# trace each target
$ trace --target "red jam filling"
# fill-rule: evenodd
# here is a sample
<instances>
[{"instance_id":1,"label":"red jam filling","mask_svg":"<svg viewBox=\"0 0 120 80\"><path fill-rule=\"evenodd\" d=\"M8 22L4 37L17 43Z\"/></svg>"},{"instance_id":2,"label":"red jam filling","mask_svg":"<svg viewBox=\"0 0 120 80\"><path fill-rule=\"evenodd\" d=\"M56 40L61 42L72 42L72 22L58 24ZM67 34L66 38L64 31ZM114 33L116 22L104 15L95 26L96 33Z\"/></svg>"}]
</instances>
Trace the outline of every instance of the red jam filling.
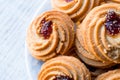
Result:
<instances>
[{"instance_id":1,"label":"red jam filling","mask_svg":"<svg viewBox=\"0 0 120 80\"><path fill-rule=\"evenodd\" d=\"M74 79L69 77L69 76L58 75L56 76L55 77L53 80L72 80Z\"/></svg>"},{"instance_id":2,"label":"red jam filling","mask_svg":"<svg viewBox=\"0 0 120 80\"><path fill-rule=\"evenodd\" d=\"M119 33L120 31L120 16L118 15L116 15L118 14L113 11L109 11L107 14L106 18L105 25L107 32L108 33L111 35L115 35Z\"/></svg>"},{"instance_id":3,"label":"red jam filling","mask_svg":"<svg viewBox=\"0 0 120 80\"><path fill-rule=\"evenodd\" d=\"M73 0L64 0L67 2L71 2Z\"/></svg>"},{"instance_id":4,"label":"red jam filling","mask_svg":"<svg viewBox=\"0 0 120 80\"><path fill-rule=\"evenodd\" d=\"M41 25L40 34L42 34L45 39L48 39L50 36L52 32L52 23L53 25L52 21L49 21L45 20L45 18L41 21Z\"/></svg>"}]
</instances>

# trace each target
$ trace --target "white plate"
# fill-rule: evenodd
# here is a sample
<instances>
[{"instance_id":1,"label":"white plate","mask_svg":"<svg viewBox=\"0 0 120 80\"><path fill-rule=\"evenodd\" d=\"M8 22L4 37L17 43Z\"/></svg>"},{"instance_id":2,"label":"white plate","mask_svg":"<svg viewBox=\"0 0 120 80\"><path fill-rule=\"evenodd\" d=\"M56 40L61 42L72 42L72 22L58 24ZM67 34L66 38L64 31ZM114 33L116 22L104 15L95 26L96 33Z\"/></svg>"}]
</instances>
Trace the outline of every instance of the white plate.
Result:
<instances>
[{"instance_id":1,"label":"white plate","mask_svg":"<svg viewBox=\"0 0 120 80\"><path fill-rule=\"evenodd\" d=\"M27 69L28 77L29 75L30 80L37 80L38 74L38 72L40 71L41 65L44 63L41 61L39 61L33 58L28 50L26 46L26 43L25 45L25 61ZM50 0L44 0L41 4L39 8L33 17L33 19L38 15L42 13L43 12L48 11L46 10L51 10L52 8L51 7Z\"/></svg>"}]
</instances>

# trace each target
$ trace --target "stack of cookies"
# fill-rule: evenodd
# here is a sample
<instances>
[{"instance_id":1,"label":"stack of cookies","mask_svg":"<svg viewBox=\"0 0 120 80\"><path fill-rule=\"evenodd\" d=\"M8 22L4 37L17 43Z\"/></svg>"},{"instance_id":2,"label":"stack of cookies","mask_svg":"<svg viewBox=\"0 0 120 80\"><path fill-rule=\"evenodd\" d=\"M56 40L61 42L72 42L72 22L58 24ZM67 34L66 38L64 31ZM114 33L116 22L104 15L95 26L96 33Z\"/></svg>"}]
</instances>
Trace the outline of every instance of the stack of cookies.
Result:
<instances>
[{"instance_id":1,"label":"stack of cookies","mask_svg":"<svg viewBox=\"0 0 120 80\"><path fill-rule=\"evenodd\" d=\"M120 80L120 0L51 0L51 4L53 8L52 10L44 12L34 19L30 25L27 31L27 36L26 40L27 42L27 46L32 56L37 59L45 62L42 66L40 71L38 75L38 80Z\"/></svg>"}]
</instances>

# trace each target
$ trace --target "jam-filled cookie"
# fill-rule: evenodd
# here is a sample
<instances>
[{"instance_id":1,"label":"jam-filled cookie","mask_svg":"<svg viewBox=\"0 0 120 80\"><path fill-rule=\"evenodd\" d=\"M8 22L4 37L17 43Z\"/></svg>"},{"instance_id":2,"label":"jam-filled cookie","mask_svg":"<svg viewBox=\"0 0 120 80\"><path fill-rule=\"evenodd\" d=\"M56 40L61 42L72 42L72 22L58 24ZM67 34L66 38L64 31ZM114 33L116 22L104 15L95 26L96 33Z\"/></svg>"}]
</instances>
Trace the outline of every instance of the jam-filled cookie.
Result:
<instances>
[{"instance_id":1,"label":"jam-filled cookie","mask_svg":"<svg viewBox=\"0 0 120 80\"><path fill-rule=\"evenodd\" d=\"M120 63L120 4L114 3L108 3L97 7L90 11L90 12L85 18L81 24L79 26L76 32L76 41L75 39L77 49L77 53L81 59L87 63L88 64L97 67L108 67L114 64L116 64Z\"/></svg>"},{"instance_id":2,"label":"jam-filled cookie","mask_svg":"<svg viewBox=\"0 0 120 80\"><path fill-rule=\"evenodd\" d=\"M98 6L100 4L101 0L51 0L52 5L54 9L61 11L68 14L74 21L76 21L81 20L79 21L83 20L83 19L90 10L96 6Z\"/></svg>"},{"instance_id":3,"label":"jam-filled cookie","mask_svg":"<svg viewBox=\"0 0 120 80\"><path fill-rule=\"evenodd\" d=\"M67 56L58 56L60 57L53 58L45 62L42 66L40 71L38 75L38 80L91 80L90 72L89 71L84 64L77 59L78 58Z\"/></svg>"},{"instance_id":4,"label":"jam-filled cookie","mask_svg":"<svg viewBox=\"0 0 120 80\"><path fill-rule=\"evenodd\" d=\"M37 59L45 61L56 56L60 54L66 54L67 51L72 47L74 40L74 24L70 17L66 14L62 12L56 11L47 11L40 15L35 19L33 21L29 27L27 31L27 45L29 50L33 57L35 57Z\"/></svg>"}]
</instances>

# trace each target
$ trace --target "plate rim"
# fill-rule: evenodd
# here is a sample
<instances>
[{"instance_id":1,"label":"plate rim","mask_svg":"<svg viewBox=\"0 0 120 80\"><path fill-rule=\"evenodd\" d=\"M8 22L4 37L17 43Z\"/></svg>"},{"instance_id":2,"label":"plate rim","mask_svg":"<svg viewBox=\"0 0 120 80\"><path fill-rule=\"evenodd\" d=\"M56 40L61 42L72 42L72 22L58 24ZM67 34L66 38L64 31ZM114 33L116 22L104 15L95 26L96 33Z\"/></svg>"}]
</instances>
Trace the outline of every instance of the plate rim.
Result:
<instances>
[{"instance_id":1,"label":"plate rim","mask_svg":"<svg viewBox=\"0 0 120 80\"><path fill-rule=\"evenodd\" d=\"M25 49L24 51L25 63L26 70L29 80L34 80L31 75L30 72L28 62L28 53L27 49L28 51L27 47L26 36L25 37L25 41L24 48L25 46L24 50ZM34 20L35 16L36 18L38 14L41 9L47 1L48 0L44 0L44 1L38 8L32 18L30 22L30 23ZM26 29L26 34L27 36L27 31L28 27Z\"/></svg>"}]
</instances>

